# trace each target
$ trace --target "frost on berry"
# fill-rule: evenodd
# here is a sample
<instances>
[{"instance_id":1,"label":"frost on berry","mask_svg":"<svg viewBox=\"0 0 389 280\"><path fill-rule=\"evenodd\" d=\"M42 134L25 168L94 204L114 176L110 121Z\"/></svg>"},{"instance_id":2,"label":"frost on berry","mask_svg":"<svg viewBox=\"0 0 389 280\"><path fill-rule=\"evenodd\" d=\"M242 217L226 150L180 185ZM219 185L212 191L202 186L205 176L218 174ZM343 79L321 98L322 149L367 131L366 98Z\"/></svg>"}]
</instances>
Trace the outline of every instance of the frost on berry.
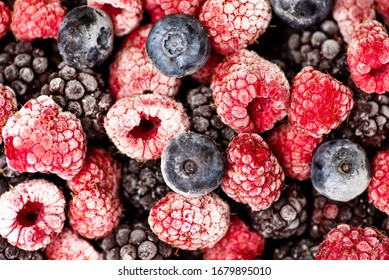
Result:
<instances>
[{"instance_id":1,"label":"frost on berry","mask_svg":"<svg viewBox=\"0 0 389 280\"><path fill-rule=\"evenodd\" d=\"M189 0L191 1L185 0L144 0L144 7L151 17L152 22L154 23L161 18L166 15L173 14L185 14L193 16L197 16L201 7L205 0Z\"/></svg>"},{"instance_id":2,"label":"frost on berry","mask_svg":"<svg viewBox=\"0 0 389 280\"><path fill-rule=\"evenodd\" d=\"M62 191L54 184L42 179L33 179L35 180L25 181L17 185L7 192L1 195L0 200L0 235L7 239L9 243L24 250L30 251L34 251L42 248L49 244L56 235L62 230L65 220L65 200Z\"/></svg>"},{"instance_id":3,"label":"frost on berry","mask_svg":"<svg viewBox=\"0 0 389 280\"><path fill-rule=\"evenodd\" d=\"M147 23L149 24L141 25L136 28L136 29L126 36L123 42L120 47L121 51L128 48L133 47L140 49L144 47L146 43L148 35L153 25L151 23Z\"/></svg>"},{"instance_id":4,"label":"frost on berry","mask_svg":"<svg viewBox=\"0 0 389 280\"><path fill-rule=\"evenodd\" d=\"M17 109L17 102L15 93L11 87L1 85L0 83L0 131L2 130L5 125L7 121L14 113ZM0 145L2 142L2 137L0 134Z\"/></svg>"},{"instance_id":5,"label":"frost on berry","mask_svg":"<svg viewBox=\"0 0 389 280\"><path fill-rule=\"evenodd\" d=\"M5 37L10 28L11 18L11 12L4 2L0 2L0 39Z\"/></svg>"},{"instance_id":6,"label":"frost on berry","mask_svg":"<svg viewBox=\"0 0 389 280\"><path fill-rule=\"evenodd\" d=\"M369 198L373 203L376 208L385 213L389 215L389 150L384 150L376 152L377 153L372 160L372 178L369 185L367 190Z\"/></svg>"}]
</instances>

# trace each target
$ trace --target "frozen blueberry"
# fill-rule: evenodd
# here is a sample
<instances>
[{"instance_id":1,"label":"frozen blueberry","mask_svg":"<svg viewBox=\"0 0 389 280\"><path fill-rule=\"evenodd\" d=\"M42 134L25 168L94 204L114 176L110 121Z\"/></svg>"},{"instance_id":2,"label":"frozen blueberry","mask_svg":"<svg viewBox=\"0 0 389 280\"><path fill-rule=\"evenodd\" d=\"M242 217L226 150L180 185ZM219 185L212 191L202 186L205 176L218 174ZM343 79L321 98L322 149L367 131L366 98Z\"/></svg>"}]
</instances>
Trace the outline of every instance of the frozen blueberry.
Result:
<instances>
[{"instance_id":1,"label":"frozen blueberry","mask_svg":"<svg viewBox=\"0 0 389 280\"><path fill-rule=\"evenodd\" d=\"M213 139L204 135L192 132L186 132L178 135L171 140L164 149L161 158L161 169L163 177L167 185L174 191L188 197L198 197L210 193L218 187L223 177L225 169L225 157Z\"/></svg>"},{"instance_id":2,"label":"frozen blueberry","mask_svg":"<svg viewBox=\"0 0 389 280\"><path fill-rule=\"evenodd\" d=\"M157 21L150 31L146 43L146 51L149 58L156 68L160 70L164 75L172 77L181 77L189 75L200 69L207 61L210 55L210 43L208 34L204 26L194 17L183 14L172 14L164 17Z\"/></svg>"},{"instance_id":3,"label":"frozen blueberry","mask_svg":"<svg viewBox=\"0 0 389 280\"><path fill-rule=\"evenodd\" d=\"M291 27L296 28L305 28L313 25L320 22L325 19L330 12L332 7L333 0L270 0L272 8L275 14L284 22Z\"/></svg>"},{"instance_id":4,"label":"frozen blueberry","mask_svg":"<svg viewBox=\"0 0 389 280\"><path fill-rule=\"evenodd\" d=\"M313 154L311 166L311 180L314 188L321 194L335 201L346 202L355 198L365 191L368 186L371 179L371 165L364 150L357 144L346 139L339 139L326 142L319 146Z\"/></svg>"},{"instance_id":5,"label":"frozen blueberry","mask_svg":"<svg viewBox=\"0 0 389 280\"><path fill-rule=\"evenodd\" d=\"M58 48L63 60L77 68L91 68L104 62L111 53L113 49L114 34L112 22L109 16L103 11L99 9L87 6L79 6L69 11L66 15L61 24L58 35Z\"/></svg>"}]
</instances>

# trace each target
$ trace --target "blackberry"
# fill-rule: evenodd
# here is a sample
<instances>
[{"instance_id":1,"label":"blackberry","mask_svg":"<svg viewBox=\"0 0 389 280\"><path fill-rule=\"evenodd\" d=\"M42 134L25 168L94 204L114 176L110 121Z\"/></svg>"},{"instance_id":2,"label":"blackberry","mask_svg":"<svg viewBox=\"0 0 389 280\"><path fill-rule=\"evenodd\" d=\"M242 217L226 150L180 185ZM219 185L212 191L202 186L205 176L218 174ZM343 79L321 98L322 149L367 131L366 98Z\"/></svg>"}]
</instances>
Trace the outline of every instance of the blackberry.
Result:
<instances>
[{"instance_id":1,"label":"blackberry","mask_svg":"<svg viewBox=\"0 0 389 280\"><path fill-rule=\"evenodd\" d=\"M40 251L26 251L18 248L8 243L6 239L0 236L0 260L43 260L44 258L44 254Z\"/></svg>"},{"instance_id":2,"label":"blackberry","mask_svg":"<svg viewBox=\"0 0 389 280\"><path fill-rule=\"evenodd\" d=\"M113 233L108 236L103 238L100 245L103 251L104 259L111 260L159 260L168 259L172 256L174 251L172 247L158 239L158 238L145 223L138 223L134 225L121 224L115 229Z\"/></svg>"},{"instance_id":3,"label":"blackberry","mask_svg":"<svg viewBox=\"0 0 389 280\"><path fill-rule=\"evenodd\" d=\"M36 98L39 94L41 88L47 81L48 77L52 70L49 64L49 60L42 49L33 46L32 42L12 41L4 47L0 56L0 81L3 85L10 86L15 91L17 100L19 103L23 104L32 98Z\"/></svg>"},{"instance_id":4,"label":"blackberry","mask_svg":"<svg viewBox=\"0 0 389 280\"><path fill-rule=\"evenodd\" d=\"M278 247L274 249L273 256L273 260L315 260L316 255L319 242L308 238L303 238L295 240L291 240L285 243L280 244Z\"/></svg>"},{"instance_id":5,"label":"blackberry","mask_svg":"<svg viewBox=\"0 0 389 280\"><path fill-rule=\"evenodd\" d=\"M61 0L61 4L66 7L68 11L79 6L86 5L87 5L87 0Z\"/></svg>"},{"instance_id":6,"label":"blackberry","mask_svg":"<svg viewBox=\"0 0 389 280\"><path fill-rule=\"evenodd\" d=\"M223 123L216 112L216 109L213 103L212 90L208 87L204 85L201 85L196 88L190 89L187 93L184 104L187 109L187 113L191 120L191 131L206 135L210 137L218 143L225 150L231 140L237 133L231 128Z\"/></svg>"},{"instance_id":7,"label":"blackberry","mask_svg":"<svg viewBox=\"0 0 389 280\"><path fill-rule=\"evenodd\" d=\"M103 124L105 115L114 102L114 99L111 93L105 89L105 85L103 79L91 69L85 69L79 70L69 65L65 62L61 62L58 67L59 71L51 73L46 84L42 86L40 94L50 96L64 111L68 111L75 114L81 120L83 128L88 140L97 140L101 139L106 135Z\"/></svg>"},{"instance_id":8,"label":"blackberry","mask_svg":"<svg viewBox=\"0 0 389 280\"><path fill-rule=\"evenodd\" d=\"M293 237L302 235L305 231L307 227L307 200L305 195L297 183L293 183L283 191L279 199L271 205L271 207L265 210L259 211L253 211L249 210L249 215L251 219L251 226L258 232L262 234L265 238L278 239L285 239L293 236Z\"/></svg>"}]
</instances>

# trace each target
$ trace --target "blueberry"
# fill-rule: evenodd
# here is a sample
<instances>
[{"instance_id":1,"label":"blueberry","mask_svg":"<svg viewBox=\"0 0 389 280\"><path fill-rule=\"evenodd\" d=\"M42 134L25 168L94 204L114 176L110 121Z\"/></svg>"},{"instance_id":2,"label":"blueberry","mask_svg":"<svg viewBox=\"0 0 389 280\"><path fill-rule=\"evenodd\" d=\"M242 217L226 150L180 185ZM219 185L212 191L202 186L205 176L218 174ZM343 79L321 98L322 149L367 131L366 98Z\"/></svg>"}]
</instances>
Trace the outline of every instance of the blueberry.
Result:
<instances>
[{"instance_id":1,"label":"blueberry","mask_svg":"<svg viewBox=\"0 0 389 280\"><path fill-rule=\"evenodd\" d=\"M112 22L109 16L103 11L99 9L87 6L79 6L69 11L63 20L60 27L58 37L58 48L63 60L77 68L91 68L102 63L102 62L106 60L113 50L114 32Z\"/></svg>"},{"instance_id":2,"label":"blueberry","mask_svg":"<svg viewBox=\"0 0 389 280\"><path fill-rule=\"evenodd\" d=\"M174 191L188 197L197 197L202 196L211 192L219 186L224 174L226 162L224 154L219 149L219 148L212 138L204 135L192 132L179 133L175 138L171 139L164 149L161 158L161 167L162 175L167 185Z\"/></svg>"},{"instance_id":3,"label":"blueberry","mask_svg":"<svg viewBox=\"0 0 389 280\"><path fill-rule=\"evenodd\" d=\"M321 194L335 201L346 202L355 198L365 191L368 186L371 179L371 165L364 150L357 144L346 139L339 139L326 142L322 144L316 149L312 158L311 167L311 180L314 188Z\"/></svg>"},{"instance_id":4,"label":"blueberry","mask_svg":"<svg viewBox=\"0 0 389 280\"><path fill-rule=\"evenodd\" d=\"M284 22L291 27L296 28L305 28L313 25L320 22L326 18L330 12L333 4L333 0L270 0L272 8L275 14Z\"/></svg>"},{"instance_id":5,"label":"blueberry","mask_svg":"<svg viewBox=\"0 0 389 280\"><path fill-rule=\"evenodd\" d=\"M183 14L172 14L164 17L157 21L151 29L146 42L146 51L149 58L156 68L166 76L175 77L181 77L189 75L200 69L207 61L210 55L211 48L208 34L204 26L194 17Z\"/></svg>"}]
</instances>

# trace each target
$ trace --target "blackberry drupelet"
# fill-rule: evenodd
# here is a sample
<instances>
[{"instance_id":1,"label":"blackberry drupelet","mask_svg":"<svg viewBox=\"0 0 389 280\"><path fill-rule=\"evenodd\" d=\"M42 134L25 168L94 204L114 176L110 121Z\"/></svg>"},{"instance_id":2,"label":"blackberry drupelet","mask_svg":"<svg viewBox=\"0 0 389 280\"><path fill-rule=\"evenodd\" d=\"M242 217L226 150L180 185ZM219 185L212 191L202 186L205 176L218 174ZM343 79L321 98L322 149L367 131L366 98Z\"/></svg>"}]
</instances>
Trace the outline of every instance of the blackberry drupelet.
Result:
<instances>
[{"instance_id":1,"label":"blackberry drupelet","mask_svg":"<svg viewBox=\"0 0 389 280\"><path fill-rule=\"evenodd\" d=\"M8 243L6 239L0 236L0 260L42 260L44 259L44 255L42 251L26 251L18 248Z\"/></svg>"},{"instance_id":2,"label":"blackberry drupelet","mask_svg":"<svg viewBox=\"0 0 389 280\"><path fill-rule=\"evenodd\" d=\"M34 46L31 42L13 41L5 46L0 56L0 81L3 85L10 86L15 91L17 100L19 103L23 104L32 98L36 98L39 94L41 88L47 81L48 77L52 71L49 64L49 60L42 49Z\"/></svg>"},{"instance_id":3,"label":"blackberry drupelet","mask_svg":"<svg viewBox=\"0 0 389 280\"><path fill-rule=\"evenodd\" d=\"M48 81L41 89L41 95L49 95L64 111L68 111L73 113L81 120L83 128L88 140L100 140L106 135L103 124L105 115L114 102L113 96L105 87L103 79L91 69L85 69L79 70L63 62L58 65L59 71L53 73L49 76Z\"/></svg>"},{"instance_id":4,"label":"blackberry drupelet","mask_svg":"<svg viewBox=\"0 0 389 280\"><path fill-rule=\"evenodd\" d=\"M265 238L276 239L285 239L293 236L294 237L302 235L305 231L307 227L307 200L299 185L293 182L292 184L282 191L280 198L275 202L268 209L260 211L253 211L249 210L249 215L251 219L251 226L258 232L262 234Z\"/></svg>"},{"instance_id":5,"label":"blackberry drupelet","mask_svg":"<svg viewBox=\"0 0 389 280\"><path fill-rule=\"evenodd\" d=\"M103 250L104 259L111 260L158 260L169 259L174 254L174 249L169 245L161 241L150 229L146 223L137 223L133 225L125 224L121 224L116 228L112 234L102 239L100 246Z\"/></svg>"},{"instance_id":6,"label":"blackberry drupelet","mask_svg":"<svg viewBox=\"0 0 389 280\"><path fill-rule=\"evenodd\" d=\"M231 140L237 133L231 128L223 123L216 112L216 109L213 103L212 90L208 87L204 85L201 85L196 88L192 89L187 92L186 99L183 104L187 109L187 113L191 120L191 131L206 135L215 140L224 149L226 148Z\"/></svg>"},{"instance_id":7,"label":"blackberry drupelet","mask_svg":"<svg viewBox=\"0 0 389 280\"><path fill-rule=\"evenodd\" d=\"M285 243L279 244L281 245L274 249L273 256L273 260L315 260L315 257L317 250L319 242L313 240L308 238L303 238L296 240L291 240Z\"/></svg>"}]
</instances>

